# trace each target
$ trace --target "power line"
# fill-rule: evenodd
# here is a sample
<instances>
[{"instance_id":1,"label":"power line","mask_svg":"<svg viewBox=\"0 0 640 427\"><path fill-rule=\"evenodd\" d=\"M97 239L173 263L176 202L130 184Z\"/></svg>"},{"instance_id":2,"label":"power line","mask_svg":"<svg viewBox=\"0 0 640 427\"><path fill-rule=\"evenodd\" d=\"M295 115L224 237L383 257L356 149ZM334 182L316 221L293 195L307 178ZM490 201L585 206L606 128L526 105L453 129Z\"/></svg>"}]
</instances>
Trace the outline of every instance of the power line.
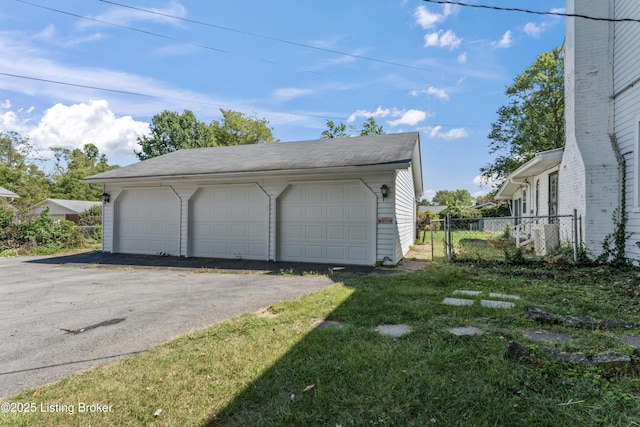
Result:
<instances>
[{"instance_id":1,"label":"power line","mask_svg":"<svg viewBox=\"0 0 640 427\"><path fill-rule=\"evenodd\" d=\"M447 5L451 5L474 8L502 11L518 12L539 15L545 15L580 18L594 21L615 22L633 22L640 23L640 19L628 18L602 18L579 14L572 14L564 12L546 11L538 11L520 8L506 7L478 4L473 4L449 0L422 0L423 2Z\"/></svg>"},{"instance_id":2,"label":"power line","mask_svg":"<svg viewBox=\"0 0 640 427\"><path fill-rule=\"evenodd\" d=\"M311 45L303 43L275 37L265 35L248 31L236 29L196 20L181 17L157 11L142 8L107 0L99 0L99 1L117 6L147 13L170 18L190 23L236 33L258 38L315 50L344 56L379 63L424 71L429 71L429 70L419 67L401 63L360 55L340 51Z\"/></svg>"},{"instance_id":3,"label":"power line","mask_svg":"<svg viewBox=\"0 0 640 427\"><path fill-rule=\"evenodd\" d=\"M109 92L130 95L145 97L150 97L157 98L157 96L136 92L113 89L105 88L94 86L60 81L40 78L30 76L26 76L0 72L0 75L10 77L43 82L69 86L90 89Z\"/></svg>"},{"instance_id":4,"label":"power line","mask_svg":"<svg viewBox=\"0 0 640 427\"><path fill-rule=\"evenodd\" d=\"M62 14L103 24L141 33L165 39L179 42L222 53L227 53L225 50L201 44L186 41L161 34L149 31L114 23L73 13L58 9L52 8L37 4L24 0L15 0L15 1L32 6Z\"/></svg>"},{"instance_id":5,"label":"power line","mask_svg":"<svg viewBox=\"0 0 640 427\"><path fill-rule=\"evenodd\" d=\"M159 99L165 99L183 102L187 101L193 103L212 106L212 103L190 99L169 98L163 96L147 94L139 92L128 91L81 84L41 78L36 77L0 72L0 76L5 76L27 80L36 81L54 84L81 88L128 95ZM283 113L295 116L327 119L336 120L347 120L343 117L335 117L317 114L297 113Z\"/></svg>"}]
</instances>

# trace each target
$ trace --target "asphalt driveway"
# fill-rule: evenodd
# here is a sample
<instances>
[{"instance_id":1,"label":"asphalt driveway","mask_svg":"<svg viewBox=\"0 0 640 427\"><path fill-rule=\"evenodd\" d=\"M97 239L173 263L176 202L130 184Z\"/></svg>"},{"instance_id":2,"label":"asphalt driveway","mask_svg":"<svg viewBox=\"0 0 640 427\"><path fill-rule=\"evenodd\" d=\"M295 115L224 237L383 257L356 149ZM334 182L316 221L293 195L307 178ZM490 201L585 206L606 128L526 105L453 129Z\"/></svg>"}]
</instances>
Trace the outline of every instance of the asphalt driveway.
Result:
<instances>
[{"instance_id":1,"label":"asphalt driveway","mask_svg":"<svg viewBox=\"0 0 640 427\"><path fill-rule=\"evenodd\" d=\"M61 264L54 261L54 257L0 258L0 396L6 396L30 387L53 381L74 372L127 355L143 351L188 332L245 312L256 311L278 301L287 300L331 286L334 282L326 277L283 276L257 273L223 274L194 269L138 268L104 268L89 264Z\"/></svg>"}]
</instances>

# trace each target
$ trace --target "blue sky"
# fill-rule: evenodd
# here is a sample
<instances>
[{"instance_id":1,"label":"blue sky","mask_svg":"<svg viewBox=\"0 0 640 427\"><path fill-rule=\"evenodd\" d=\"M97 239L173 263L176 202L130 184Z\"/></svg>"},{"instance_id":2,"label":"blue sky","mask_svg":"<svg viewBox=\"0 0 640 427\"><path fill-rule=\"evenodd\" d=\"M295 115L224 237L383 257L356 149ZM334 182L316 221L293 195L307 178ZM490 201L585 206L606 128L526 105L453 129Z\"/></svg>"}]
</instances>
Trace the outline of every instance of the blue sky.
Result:
<instances>
[{"instance_id":1,"label":"blue sky","mask_svg":"<svg viewBox=\"0 0 640 427\"><path fill-rule=\"evenodd\" d=\"M420 131L425 197L430 198L439 190L466 189L477 196L491 189L478 183L479 168L491 161L487 137L498 108L508 102L503 90L541 53L564 43L564 17L441 5L417 0L327 0L320 2L281 0L275 2L211 0L206 1L92 0L2 0L0 8L0 130L18 132L32 139L43 159L50 157L48 149L55 146L73 148L94 142L112 163L123 165L135 162L136 137L146 133L152 116L164 110L192 110L199 120L207 122L220 118L219 108L230 109L268 120L275 137L283 142L319 138L329 120L359 127L367 116L373 116L387 133ZM469 0L468 3L564 12L562 0Z\"/></svg>"}]
</instances>

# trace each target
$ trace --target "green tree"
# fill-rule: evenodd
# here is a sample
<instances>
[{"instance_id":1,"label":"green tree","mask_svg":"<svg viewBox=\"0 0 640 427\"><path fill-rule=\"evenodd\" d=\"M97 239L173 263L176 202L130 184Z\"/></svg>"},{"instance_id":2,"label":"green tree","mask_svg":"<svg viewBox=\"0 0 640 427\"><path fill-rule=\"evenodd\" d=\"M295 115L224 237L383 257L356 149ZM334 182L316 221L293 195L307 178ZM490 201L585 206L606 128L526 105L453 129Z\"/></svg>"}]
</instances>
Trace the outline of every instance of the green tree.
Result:
<instances>
[{"instance_id":1,"label":"green tree","mask_svg":"<svg viewBox=\"0 0 640 427\"><path fill-rule=\"evenodd\" d=\"M186 110L181 114L176 112L166 110L153 116L150 128L152 133L138 138L138 142L141 147L141 151L133 151L140 160L144 160L181 149L186 148L196 148L211 147L216 145L214 132L211 126L197 120L193 112Z\"/></svg>"},{"instance_id":2,"label":"green tree","mask_svg":"<svg viewBox=\"0 0 640 427\"><path fill-rule=\"evenodd\" d=\"M480 169L482 176L486 181L495 180L499 182L505 178L512 172L535 156L539 152L562 147L564 143L564 69L560 46L537 56L536 60L507 87L505 93L509 98L509 103L498 110L498 120L491 125L489 152L498 156L493 162Z\"/></svg>"},{"instance_id":3,"label":"green tree","mask_svg":"<svg viewBox=\"0 0 640 427\"><path fill-rule=\"evenodd\" d=\"M347 128L344 123L336 124L331 120L327 120L326 125L327 129L323 131L321 135L321 139L345 138L351 136L347 132Z\"/></svg>"},{"instance_id":4,"label":"green tree","mask_svg":"<svg viewBox=\"0 0 640 427\"><path fill-rule=\"evenodd\" d=\"M327 128L321 133L321 139L347 138L353 136L348 132L357 132L356 125L350 125L348 126L343 123L336 124L331 120L327 120L326 124ZM374 118L371 115L362 125L359 134L360 136L371 135L384 134L383 127L377 124Z\"/></svg>"},{"instance_id":5,"label":"green tree","mask_svg":"<svg viewBox=\"0 0 640 427\"><path fill-rule=\"evenodd\" d=\"M6 132L0 131L0 185L18 194L20 198L14 201L13 205L20 207L26 207L49 196L50 192L50 182L44 172L40 170L36 164L36 151L30 140L15 132Z\"/></svg>"},{"instance_id":6,"label":"green tree","mask_svg":"<svg viewBox=\"0 0 640 427\"><path fill-rule=\"evenodd\" d=\"M272 128L267 127L269 122L265 119L259 119L253 116L249 116L239 112L221 109L223 119L213 121L211 125L215 139L215 145L222 146L241 145L261 143L271 143L275 141L272 134Z\"/></svg>"},{"instance_id":7,"label":"green tree","mask_svg":"<svg viewBox=\"0 0 640 427\"><path fill-rule=\"evenodd\" d=\"M139 160L143 160L169 153L180 149L249 144L275 142L271 130L266 119L260 119L230 110L221 109L222 120L215 120L209 124L199 121L191 111L186 110L182 113L164 111L154 116L150 127L152 134L137 138L141 147L141 151L134 151Z\"/></svg>"},{"instance_id":8,"label":"green tree","mask_svg":"<svg viewBox=\"0 0 640 427\"><path fill-rule=\"evenodd\" d=\"M57 147L52 148L55 161L54 168L52 192L54 197L63 199L82 200L100 200L102 192L101 189L92 188L80 181L88 176L109 170L119 167L116 165L109 165L106 155L100 153L98 148L93 144L85 144L82 150L78 149L69 149Z\"/></svg>"},{"instance_id":9,"label":"green tree","mask_svg":"<svg viewBox=\"0 0 640 427\"><path fill-rule=\"evenodd\" d=\"M473 198L467 189L459 189L454 191L448 190L438 190L433 198L433 202L439 205L452 206L456 205L468 207L473 204Z\"/></svg>"},{"instance_id":10,"label":"green tree","mask_svg":"<svg viewBox=\"0 0 640 427\"><path fill-rule=\"evenodd\" d=\"M384 134L382 125L378 125L375 120L371 115L366 121L362 124L360 134L361 136L370 135L375 135Z\"/></svg>"}]
</instances>

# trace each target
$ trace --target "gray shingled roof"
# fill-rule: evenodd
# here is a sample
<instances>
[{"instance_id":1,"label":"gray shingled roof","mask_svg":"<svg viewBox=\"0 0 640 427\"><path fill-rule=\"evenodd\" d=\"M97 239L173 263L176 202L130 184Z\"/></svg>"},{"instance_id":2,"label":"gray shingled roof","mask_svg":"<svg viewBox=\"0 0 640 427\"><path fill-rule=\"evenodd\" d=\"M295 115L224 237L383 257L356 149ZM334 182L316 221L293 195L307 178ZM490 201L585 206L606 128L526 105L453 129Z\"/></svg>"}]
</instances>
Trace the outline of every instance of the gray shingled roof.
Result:
<instances>
[{"instance_id":1,"label":"gray shingled roof","mask_svg":"<svg viewBox=\"0 0 640 427\"><path fill-rule=\"evenodd\" d=\"M50 202L58 205L64 208L79 214L89 209L94 206L98 206L102 205L102 202L96 201L69 200L61 199L49 199L49 198L37 203L31 208L33 209L47 202Z\"/></svg>"},{"instance_id":2,"label":"gray shingled roof","mask_svg":"<svg viewBox=\"0 0 640 427\"><path fill-rule=\"evenodd\" d=\"M0 187L0 197L9 198L19 198L19 195L9 190L2 187Z\"/></svg>"},{"instance_id":3,"label":"gray shingled roof","mask_svg":"<svg viewBox=\"0 0 640 427\"><path fill-rule=\"evenodd\" d=\"M318 140L268 144L261 144L180 150L131 165L88 177L83 182L96 183L147 177L151 178L236 173L250 173L276 171L304 171L312 169L393 164L407 164L412 161L415 147L419 140L419 132L364 136L345 139Z\"/></svg>"}]
</instances>

